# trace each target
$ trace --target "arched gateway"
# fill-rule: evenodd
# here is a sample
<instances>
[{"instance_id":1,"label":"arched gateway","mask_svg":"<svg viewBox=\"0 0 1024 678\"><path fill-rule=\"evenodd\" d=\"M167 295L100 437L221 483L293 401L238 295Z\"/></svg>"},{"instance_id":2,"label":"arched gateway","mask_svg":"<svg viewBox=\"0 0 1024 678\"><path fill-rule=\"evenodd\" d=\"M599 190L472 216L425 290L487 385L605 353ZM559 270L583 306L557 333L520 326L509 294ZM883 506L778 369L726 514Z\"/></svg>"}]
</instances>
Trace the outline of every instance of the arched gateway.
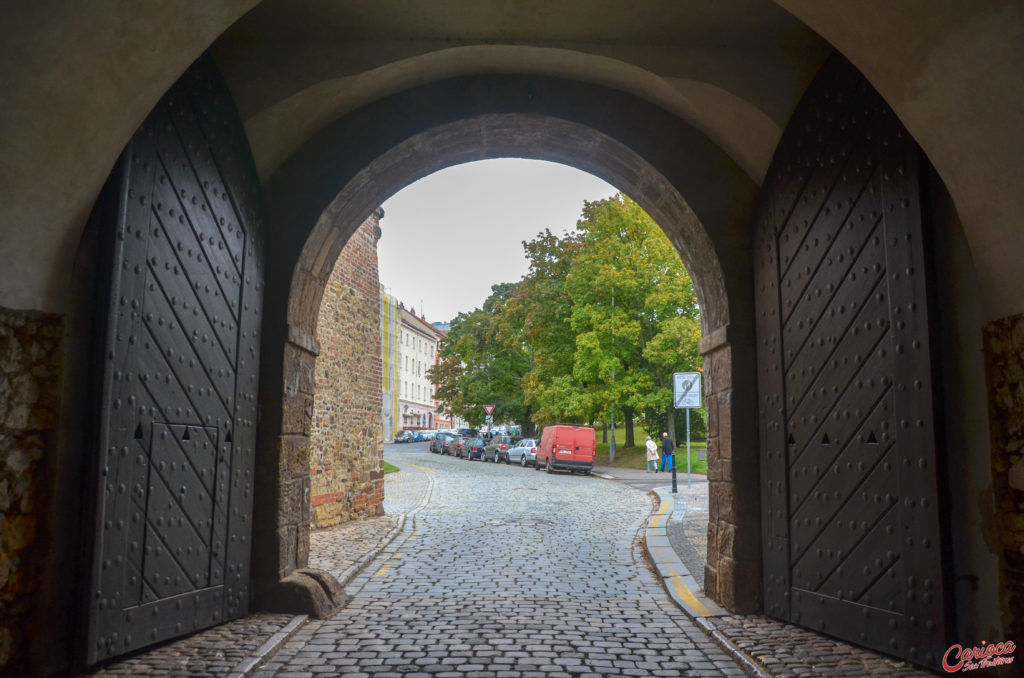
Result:
<instances>
[{"instance_id":1,"label":"arched gateway","mask_svg":"<svg viewBox=\"0 0 1024 678\"><path fill-rule=\"evenodd\" d=\"M404 2L411 16L386 3L215 0L190 9L89 0L87 13L70 1L12 12L0 23L4 117L0 140L0 394L4 545L0 669L29 666L32 674L54 674L265 605L289 605L280 583L306 562L308 543L308 423L312 404L315 312L332 262L360 221L395 190L440 167L480 158L519 156L559 161L599 175L628 193L663 226L693 276L704 312L702 350L708 375L710 515L707 590L732 612L764 612L927 664L948 640L970 646L1019 633L1020 549L1020 415L1021 298L1021 159L1020 3L939 3L926 8L896 3L866 13L857 2L753 1L650 3L648 15L627 3L603 3L601 11L574 17L574 3L488 3L508 11L501 23L463 3ZM232 151L203 129L210 89L192 100L192 122L175 96L153 105L196 57L209 48L245 124L234 123ZM124 371L90 355L89 284L117 243L118 219L133 236L99 314L141 330L121 336ZM834 48L850 59L886 99L881 101L851 68L836 76L836 89L863 92L846 101L872 109L863 118L827 104L792 114L814 74ZM153 154L140 171L126 157L105 191L164 176L189 186L145 188L150 205L96 203L92 228L81 230L115 158L147 115L155 115L126 148ZM260 182L266 259L259 286L259 217L231 166L246 165L243 138L249 138ZM100 430L90 431L90 364L101 368ZM174 118L176 146L156 147L152 121ZM230 223L243 228L254 249L232 249ZM852 210L868 224L848 233L838 216ZM238 388L251 374L260 353L259 394ZM165 611L177 610L160 623L140 622L139 612ZM898 148L917 161L917 178L909 165L890 164ZM783 129L786 133L768 180L762 182ZM865 181L839 167L873 167ZM150 273L161 288L131 288ZM251 523L243 518L251 478ZM889 105L924 152L897 126Z\"/></svg>"},{"instance_id":2,"label":"arched gateway","mask_svg":"<svg viewBox=\"0 0 1024 678\"><path fill-rule=\"evenodd\" d=\"M713 543L708 566L708 591L732 609L758 609L757 583L738 584L760 570L757 469L764 475L766 612L880 649L932 664L946 639L937 480L911 491L909 482L936 467L930 411L910 415L923 440L898 443L905 402L895 392L929 378L927 321L915 321L909 335L904 322L927 313L923 284L898 292L899 274L913 284L926 269L921 241L914 145L852 67L829 66L796 114L760 198L756 250L762 451L759 462L751 428L722 436L722 420L738 421L753 396L735 392L735 358L751 359L730 345L753 329L732 319L750 315L749 269L739 264L749 250L724 248L722 222L748 217L704 200L691 177L656 153L666 142L724 164L727 158L656 110L601 88L540 78L494 77L446 81L396 95L329 126L294 156L267 184L269 265L265 328L262 390L254 389L256 319L260 309L259 224L249 183L235 168L246 157L237 126L224 147L217 143L230 122L204 121L204 111L223 109L223 96L190 72L147 121L125 155L143 172L127 173L125 211L116 238L142 247L118 249L112 293L114 352L109 357L102 438L112 452L102 460L89 657L93 662L242 614L247 610L253 414L257 394L263 408L253 541L257 602L285 608L304 597L279 592L281 577L307 565L309 518L308 434L311 420L316 310L335 259L356 225L391 193L439 168L479 158L522 156L570 163L604 178L635 198L665 229L690 270L702 305L711 403L712 534L731 533L731 546ZM916 501L911 524L933 526L922 540L933 557L926 567L900 547L908 527L892 517L905 496ZM894 377L892 356L911 346L924 358L912 377ZM926 583L920 593L898 581L908 560ZM898 625L835 611L845 605L872 610ZM134 501L122 501L105 474L112 468ZM933 451L899 483L901 461ZM718 227L708 231L681 196L695 194L695 209ZM926 597L929 609L903 618L907 599L919 606ZM626 114L647 121L641 134L630 132ZM414 118L388 119L393 110L418 110ZM316 586L316 581L291 578L288 587ZM880 545L888 545L884 564L873 563ZM115 451L135 447L134 465ZM728 274L720 267L720 252L732 258ZM141 233L131 229L143 217L149 221Z\"/></svg>"}]
</instances>

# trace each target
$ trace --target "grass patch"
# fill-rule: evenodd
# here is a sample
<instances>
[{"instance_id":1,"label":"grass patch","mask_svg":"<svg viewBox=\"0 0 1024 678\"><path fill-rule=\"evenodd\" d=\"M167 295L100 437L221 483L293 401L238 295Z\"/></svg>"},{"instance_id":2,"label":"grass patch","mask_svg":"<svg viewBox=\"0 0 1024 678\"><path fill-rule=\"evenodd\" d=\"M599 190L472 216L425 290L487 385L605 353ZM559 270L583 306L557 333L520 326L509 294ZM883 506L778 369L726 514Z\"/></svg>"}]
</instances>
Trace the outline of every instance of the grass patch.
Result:
<instances>
[{"instance_id":1,"label":"grass patch","mask_svg":"<svg viewBox=\"0 0 1024 678\"><path fill-rule=\"evenodd\" d=\"M609 444L601 442L601 430L597 429L597 446L595 464L600 465L636 469L646 469L646 449L644 445L647 435L638 428L633 431L638 447L630 448L624 448L625 438L625 429L616 429L616 457L613 463L609 463ZM691 471L695 473L706 474L707 470L707 461L698 459L698 450L703 450L707 447L705 442L691 442L690 449L690 455ZM686 452L685 431L683 431L675 456L676 470L686 472Z\"/></svg>"},{"instance_id":2,"label":"grass patch","mask_svg":"<svg viewBox=\"0 0 1024 678\"><path fill-rule=\"evenodd\" d=\"M392 473L400 471L399 467L393 465L385 461L383 463L383 470L384 474Z\"/></svg>"}]
</instances>

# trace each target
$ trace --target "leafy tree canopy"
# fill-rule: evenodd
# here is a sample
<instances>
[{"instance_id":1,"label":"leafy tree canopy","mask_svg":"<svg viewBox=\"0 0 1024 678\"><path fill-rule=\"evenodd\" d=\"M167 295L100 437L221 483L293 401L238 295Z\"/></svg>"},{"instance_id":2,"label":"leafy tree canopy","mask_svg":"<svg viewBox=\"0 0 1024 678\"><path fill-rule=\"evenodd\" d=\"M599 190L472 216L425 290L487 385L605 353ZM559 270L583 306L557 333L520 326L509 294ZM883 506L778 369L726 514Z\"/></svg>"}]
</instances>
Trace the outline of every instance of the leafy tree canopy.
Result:
<instances>
[{"instance_id":1,"label":"leafy tree canopy","mask_svg":"<svg viewBox=\"0 0 1024 678\"><path fill-rule=\"evenodd\" d=\"M522 281L494 286L483 307L454 319L449 336L442 342L439 362L430 374L447 411L459 414L475 425L483 422L483 403L496 404L495 419L540 423L604 421L613 408L627 425L627 445L632 443L635 419L652 435L667 429L673 436L672 373L699 369L700 314L693 285L675 249L652 219L633 201L620 194L608 199L585 203L576 231L559 237L546 230L522 245L531 266Z\"/></svg>"}]
</instances>

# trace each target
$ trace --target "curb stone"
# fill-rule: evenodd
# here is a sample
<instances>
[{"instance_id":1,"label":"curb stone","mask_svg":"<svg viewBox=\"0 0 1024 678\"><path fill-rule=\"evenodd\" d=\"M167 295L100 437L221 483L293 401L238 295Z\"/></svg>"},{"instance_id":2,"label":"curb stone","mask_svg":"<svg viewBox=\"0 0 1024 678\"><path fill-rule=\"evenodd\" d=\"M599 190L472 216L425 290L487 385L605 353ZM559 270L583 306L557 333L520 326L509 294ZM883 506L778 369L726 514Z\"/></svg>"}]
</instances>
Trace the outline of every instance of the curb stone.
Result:
<instances>
[{"instance_id":1,"label":"curb stone","mask_svg":"<svg viewBox=\"0 0 1024 678\"><path fill-rule=\"evenodd\" d=\"M247 678L251 675L270 658L276 654L309 620L308 615L301 615L296 617L280 631L274 635L251 656L240 663L228 674L227 678ZM405 524L406 516L402 514L395 525L377 544L374 548L361 555L354 564L345 569L337 580L344 589L354 578L357 574L390 545L393 540L401 533ZM339 610L345 607L343 604Z\"/></svg>"},{"instance_id":2,"label":"curb stone","mask_svg":"<svg viewBox=\"0 0 1024 678\"><path fill-rule=\"evenodd\" d=\"M653 563L662 584L672 600L749 675L755 678L774 678L769 673L718 630L709 619L714 617L725 616L729 613L703 594L692 575L669 544L666 532L667 521L674 509L674 500L668 487L653 489L660 501L660 507L649 515L644 528L645 536L643 546L649 560Z\"/></svg>"},{"instance_id":3,"label":"curb stone","mask_svg":"<svg viewBox=\"0 0 1024 678\"><path fill-rule=\"evenodd\" d=\"M274 655L309 619L307 615L298 615L284 627L270 638L249 657L233 668L226 678L245 678L249 676L270 657Z\"/></svg>"},{"instance_id":4,"label":"curb stone","mask_svg":"<svg viewBox=\"0 0 1024 678\"><path fill-rule=\"evenodd\" d=\"M396 524L375 547L358 558L355 563L344 570L339 577L338 580L343 588L347 587L359 572L364 568L389 546L394 539L402 532L406 521L406 514L401 514Z\"/></svg>"},{"instance_id":5,"label":"curb stone","mask_svg":"<svg viewBox=\"0 0 1024 678\"><path fill-rule=\"evenodd\" d=\"M227 678L248 678L270 658L276 654L309 620L308 615L301 615L296 617L265 643L251 656L240 663L228 674ZM361 555L355 562L344 570L337 579L343 588L347 587L358 574L392 543L397 536L402 533L406 522L406 514L401 514L396 523L375 547ZM345 607L343 604L339 610Z\"/></svg>"}]
</instances>

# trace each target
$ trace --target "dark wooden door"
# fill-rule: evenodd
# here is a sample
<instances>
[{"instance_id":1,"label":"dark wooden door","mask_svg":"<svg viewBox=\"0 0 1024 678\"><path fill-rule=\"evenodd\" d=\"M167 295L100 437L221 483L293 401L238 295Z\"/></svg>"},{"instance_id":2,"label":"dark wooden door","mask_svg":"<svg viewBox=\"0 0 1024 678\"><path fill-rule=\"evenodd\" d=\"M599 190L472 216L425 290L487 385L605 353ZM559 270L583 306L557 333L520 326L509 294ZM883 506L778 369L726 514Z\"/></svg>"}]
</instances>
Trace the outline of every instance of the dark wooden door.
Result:
<instances>
[{"instance_id":1,"label":"dark wooden door","mask_svg":"<svg viewBox=\"0 0 1024 678\"><path fill-rule=\"evenodd\" d=\"M935 665L946 646L946 600L942 556L925 255L918 182L919 150L883 100L854 68L837 56L825 66L801 102L783 136L766 180L755 221L755 268L764 539L764 585L766 614L922 664Z\"/></svg>"},{"instance_id":2,"label":"dark wooden door","mask_svg":"<svg viewBox=\"0 0 1024 678\"><path fill-rule=\"evenodd\" d=\"M250 543L262 272L258 188L244 133L232 100L211 61L205 57L186 73L151 113L128 145L107 187L114 207L104 238L111 272L99 412L95 543L89 602L87 661L93 663L248 613Z\"/></svg>"}]
</instances>

